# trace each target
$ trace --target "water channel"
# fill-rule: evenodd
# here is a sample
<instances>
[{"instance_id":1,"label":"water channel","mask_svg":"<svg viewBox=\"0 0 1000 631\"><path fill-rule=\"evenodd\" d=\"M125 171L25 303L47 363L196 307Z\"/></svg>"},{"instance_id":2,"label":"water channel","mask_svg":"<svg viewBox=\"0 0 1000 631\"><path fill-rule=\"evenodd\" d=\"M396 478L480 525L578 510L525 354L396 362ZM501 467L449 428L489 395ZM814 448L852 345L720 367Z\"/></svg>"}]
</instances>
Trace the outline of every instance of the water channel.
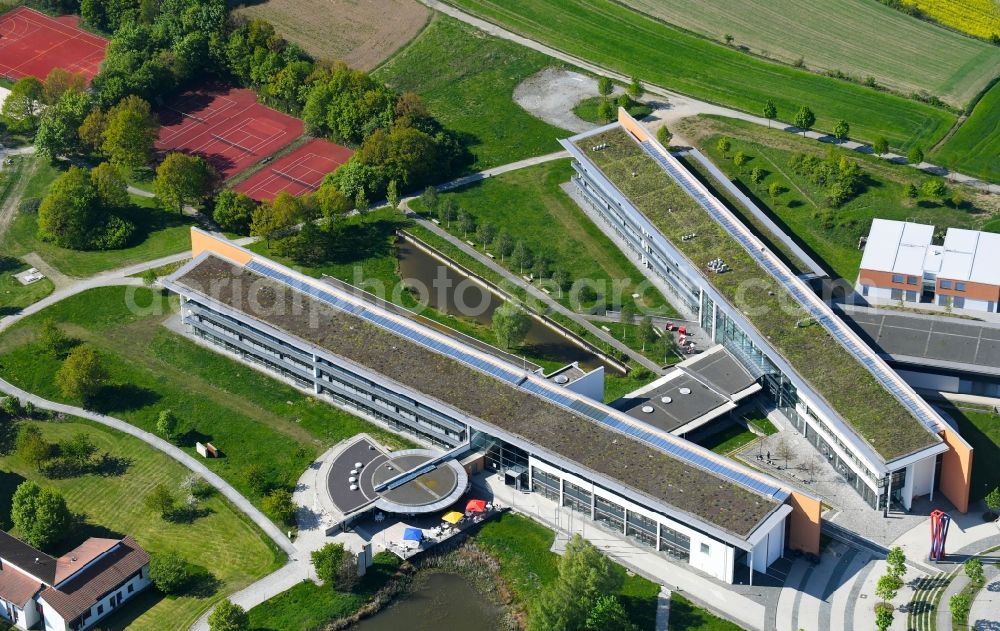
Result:
<instances>
[{"instance_id":1,"label":"water channel","mask_svg":"<svg viewBox=\"0 0 1000 631\"><path fill-rule=\"evenodd\" d=\"M428 305L442 312L461 318L474 321L485 326L490 326L493 312L503 304L502 299L463 274L445 265L419 248L401 239L395 247L402 280L409 285L421 288L418 299L427 301ZM567 339L534 317L522 348L533 355L552 361L566 364L576 361L585 369L592 369L604 364L597 356Z\"/></svg>"},{"instance_id":2,"label":"water channel","mask_svg":"<svg viewBox=\"0 0 1000 631\"><path fill-rule=\"evenodd\" d=\"M470 582L457 574L434 573L419 579L414 589L383 610L351 627L352 631L440 631L460 629L480 631L493 631L499 627L500 615L498 608L477 592Z\"/></svg>"}]
</instances>

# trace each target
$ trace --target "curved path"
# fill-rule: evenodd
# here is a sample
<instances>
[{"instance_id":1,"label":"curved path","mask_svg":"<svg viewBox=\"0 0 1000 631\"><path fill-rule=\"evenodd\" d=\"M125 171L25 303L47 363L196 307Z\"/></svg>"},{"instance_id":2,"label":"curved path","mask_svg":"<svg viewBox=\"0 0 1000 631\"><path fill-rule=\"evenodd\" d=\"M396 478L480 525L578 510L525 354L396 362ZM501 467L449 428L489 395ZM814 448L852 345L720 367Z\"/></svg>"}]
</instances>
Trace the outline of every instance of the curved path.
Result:
<instances>
[{"instance_id":1,"label":"curved path","mask_svg":"<svg viewBox=\"0 0 1000 631\"><path fill-rule=\"evenodd\" d=\"M625 84L630 82L631 78L510 31L496 24L480 18L439 0L419 0L430 8L473 26L493 36L511 41L596 74L603 75ZM670 122L699 114L713 114L742 120L765 126L772 126L797 134L798 129L745 112L703 101L653 84L645 84L647 93L667 98L669 102L662 111L662 122ZM931 174L943 176L953 181L993 193L1000 193L1000 184L993 184L925 162L913 166ZM838 143L843 147L865 153L873 153L870 146L852 141ZM828 142L833 141L830 136L821 132L809 131L804 134L811 138ZM905 157L889 153L880 157L893 162L905 162Z\"/></svg>"}]
</instances>

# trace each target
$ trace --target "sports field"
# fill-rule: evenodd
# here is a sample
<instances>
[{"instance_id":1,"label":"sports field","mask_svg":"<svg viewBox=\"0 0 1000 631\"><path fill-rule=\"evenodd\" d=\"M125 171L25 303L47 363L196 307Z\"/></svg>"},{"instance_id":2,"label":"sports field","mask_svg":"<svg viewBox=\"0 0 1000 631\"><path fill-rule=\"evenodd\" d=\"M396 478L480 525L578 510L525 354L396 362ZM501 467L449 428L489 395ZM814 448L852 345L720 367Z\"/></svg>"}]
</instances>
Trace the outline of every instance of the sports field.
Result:
<instances>
[{"instance_id":1,"label":"sports field","mask_svg":"<svg viewBox=\"0 0 1000 631\"><path fill-rule=\"evenodd\" d=\"M931 159L954 170L987 179L995 182L1000 181L1000 82L997 82L976 105L972 113L949 139L931 155Z\"/></svg>"},{"instance_id":2,"label":"sports field","mask_svg":"<svg viewBox=\"0 0 1000 631\"><path fill-rule=\"evenodd\" d=\"M800 106L809 105L817 115L816 128L828 132L841 117L849 121L853 138L870 141L884 135L895 149L905 150L915 143L929 148L945 134L957 117L950 111L760 59L673 28L606 0L449 0L453 4L564 51L626 74L700 98L758 114L768 98L777 104L779 120L790 121Z\"/></svg>"},{"instance_id":3,"label":"sports field","mask_svg":"<svg viewBox=\"0 0 1000 631\"><path fill-rule=\"evenodd\" d=\"M321 183L325 175L333 171L351 157L352 151L345 147L320 139L313 139L286 155L266 165L234 188L235 191L243 193L258 201L271 200L283 191L296 196L315 191Z\"/></svg>"},{"instance_id":4,"label":"sports field","mask_svg":"<svg viewBox=\"0 0 1000 631\"><path fill-rule=\"evenodd\" d=\"M791 64L801 58L809 69L837 70L859 78L874 76L879 84L906 93L924 90L958 106L964 105L977 95L993 77L1000 75L1000 48L933 25L871 0L692 0L626 0L623 4L721 43L727 33L734 37L733 46L746 46L755 54L768 56Z\"/></svg>"},{"instance_id":5,"label":"sports field","mask_svg":"<svg viewBox=\"0 0 1000 631\"><path fill-rule=\"evenodd\" d=\"M170 101L158 111L162 126L155 147L158 152L164 153L176 151L201 156L208 161L227 179L292 142L303 133L303 124L300 120L259 104L254 93L250 90L225 87L208 87L185 92Z\"/></svg>"},{"instance_id":6,"label":"sports field","mask_svg":"<svg viewBox=\"0 0 1000 631\"><path fill-rule=\"evenodd\" d=\"M233 11L236 15L264 19L272 23L279 35L301 46L314 57L331 60L342 59L352 67L367 70L374 68L417 35L427 22L431 12L417 0L265 0L245 3Z\"/></svg>"},{"instance_id":7,"label":"sports field","mask_svg":"<svg viewBox=\"0 0 1000 631\"><path fill-rule=\"evenodd\" d=\"M0 75L13 80L30 75L43 80L54 68L61 68L73 73L83 74L89 80L97 74L109 41L78 28L79 18L75 16L51 17L29 8L21 6L0 16Z\"/></svg>"}]
</instances>

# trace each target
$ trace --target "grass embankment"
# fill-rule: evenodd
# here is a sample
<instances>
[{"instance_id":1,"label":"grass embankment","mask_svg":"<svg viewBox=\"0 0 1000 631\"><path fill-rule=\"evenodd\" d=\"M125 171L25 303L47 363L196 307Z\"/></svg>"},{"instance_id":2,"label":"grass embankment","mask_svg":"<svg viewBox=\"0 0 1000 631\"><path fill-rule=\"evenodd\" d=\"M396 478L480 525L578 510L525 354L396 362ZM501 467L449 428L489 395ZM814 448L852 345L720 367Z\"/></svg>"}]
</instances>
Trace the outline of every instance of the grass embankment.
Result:
<instances>
[{"instance_id":1,"label":"grass embankment","mask_svg":"<svg viewBox=\"0 0 1000 631\"><path fill-rule=\"evenodd\" d=\"M474 158L468 170L476 171L559 150L558 139L572 134L527 114L512 98L514 88L523 80L548 67L560 64L555 60L525 47L489 36L475 28L438 14L429 26L404 48L375 72L375 76L399 91L412 90L422 97L431 113L447 127L463 135Z\"/></svg>"},{"instance_id":2,"label":"grass embankment","mask_svg":"<svg viewBox=\"0 0 1000 631\"><path fill-rule=\"evenodd\" d=\"M949 405L944 406L945 412L957 422L959 434L974 448L974 463L970 488L970 501L974 502L983 498L987 493L1000 484L1000 414L988 409L968 407L964 405L960 408Z\"/></svg>"},{"instance_id":3,"label":"grass embankment","mask_svg":"<svg viewBox=\"0 0 1000 631\"><path fill-rule=\"evenodd\" d=\"M0 515L7 519L12 495L18 483L26 479L54 488L64 495L71 510L86 515L86 524L60 546L66 551L91 536L112 537L133 536L151 555L174 551L191 564L212 575L214 580L202 581L202 593L167 597L152 588L129 602L114 616L100 623L101 629L128 629L154 631L186 628L216 601L273 571L284 561L284 555L273 546L269 539L220 495L215 494L199 503L208 512L189 524L167 522L144 507L145 495L160 483L179 492L179 485L190 473L186 468L135 438L83 421L74 419L68 422L36 423L49 442L63 441L80 432L87 433L100 453L107 452L114 458L127 459L130 463L121 475L100 475L95 473L64 479L44 479L36 468L16 455L0 459Z\"/></svg>"},{"instance_id":4,"label":"grass embankment","mask_svg":"<svg viewBox=\"0 0 1000 631\"><path fill-rule=\"evenodd\" d=\"M867 235L874 217L933 224L939 229L948 227L981 228L990 217L989 213L966 202L967 207L959 208L926 198L910 199L906 194L906 185L913 184L919 188L922 182L931 178L908 167L888 164L876 158L830 145L823 145L778 131L735 120L712 117L699 117L684 120L678 128L761 208L766 210L780 227L836 275L852 282L856 279L863 252L858 247L859 239ZM807 154L826 158L829 151L856 161L866 173L862 192L839 208L830 208L827 203L825 190L807 177L792 170L788 162L794 154ZM765 176L759 185L752 184L750 175L755 166L763 169ZM731 149L724 155L718 150L718 140L723 136L731 140ZM740 150L749 159L742 169L736 167L732 158ZM772 198L767 191L773 183L785 191Z\"/></svg>"},{"instance_id":5,"label":"grass embankment","mask_svg":"<svg viewBox=\"0 0 1000 631\"><path fill-rule=\"evenodd\" d=\"M676 316L676 312L627 257L560 187L569 182L574 172L570 159L545 163L492 177L453 193L441 194L439 204L448 199L475 219L476 226L487 222L499 230L506 230L514 242L523 241L535 257L544 256L550 260L550 271L566 271L571 282L587 283L602 297L608 308L617 309L622 304L634 304L640 312ZM528 274L531 268L521 269L508 256L504 260L492 245L485 250L493 253L496 261L516 275ZM476 242L475 232L464 235L458 221L442 222L442 227L458 238ZM551 294L557 301L572 308L571 291ZM424 210L419 199L412 204L414 210ZM632 299L633 293L640 293L640 299Z\"/></svg>"},{"instance_id":6,"label":"grass embankment","mask_svg":"<svg viewBox=\"0 0 1000 631\"><path fill-rule=\"evenodd\" d=\"M670 628L679 631L740 631L741 627L727 620L721 618L703 609L697 607L682 595L672 591L670 606Z\"/></svg>"},{"instance_id":7,"label":"grass embankment","mask_svg":"<svg viewBox=\"0 0 1000 631\"><path fill-rule=\"evenodd\" d=\"M1000 49L911 17L877 2L850 0L829 0L819 3L806 0L683 0L625 0L625 4L639 11L702 35L716 43L724 43L726 33L735 38L729 46L789 64L801 62L812 71L841 71L858 81L873 76L878 84L908 94L923 90L957 106L965 106L1000 70ZM874 41L883 42L882 46L872 47Z\"/></svg>"},{"instance_id":8,"label":"grass embankment","mask_svg":"<svg viewBox=\"0 0 1000 631\"><path fill-rule=\"evenodd\" d=\"M40 349L34 338L38 327L48 317L61 326L68 334L97 348L110 375L110 382L90 404L93 408L123 419L145 430L155 431L156 418L162 409L172 409L186 428L178 444L194 455L194 443L210 441L222 451L223 458L206 460L206 464L254 502L261 500L260 490L251 486L246 475L251 465L259 465L269 485L291 488L313 459L336 442L365 431L397 447L409 442L303 393L168 330L161 325L175 300L143 288L107 287L80 293L21 321L0 338L0 375L24 389L52 400L80 404L64 398L53 380L61 362Z\"/></svg>"},{"instance_id":9,"label":"grass embankment","mask_svg":"<svg viewBox=\"0 0 1000 631\"><path fill-rule=\"evenodd\" d=\"M378 590L384 586L400 567L400 558L389 552L380 552L373 557L374 563L351 592L343 592L307 581L301 583L253 608L249 612L251 629L255 631L316 631L323 628L332 621L352 615L370 600Z\"/></svg>"},{"instance_id":10,"label":"grass embankment","mask_svg":"<svg viewBox=\"0 0 1000 631\"><path fill-rule=\"evenodd\" d=\"M757 437L754 433L740 425L733 423L729 423L722 429L696 441L701 446L723 455L728 454L754 441Z\"/></svg>"},{"instance_id":11,"label":"grass embankment","mask_svg":"<svg viewBox=\"0 0 1000 631\"><path fill-rule=\"evenodd\" d=\"M933 152L930 159L949 168L995 182L1000 181L1000 81L997 81L983 96L975 106L970 115L952 136L940 147Z\"/></svg>"},{"instance_id":12,"label":"grass embankment","mask_svg":"<svg viewBox=\"0 0 1000 631\"><path fill-rule=\"evenodd\" d=\"M136 225L136 234L133 245L122 249L102 251L81 251L65 249L37 238L37 215L18 212L5 234L0 237L0 252L14 256L35 252L45 261L66 275L77 277L86 277L104 271L177 253L189 248L189 230L192 220L179 214L161 209L153 199L132 195L132 205L120 214ZM37 163L22 198L43 197L51 184L62 172L42 158L31 158Z\"/></svg>"},{"instance_id":13,"label":"grass embankment","mask_svg":"<svg viewBox=\"0 0 1000 631\"><path fill-rule=\"evenodd\" d=\"M476 543L500 561L502 578L510 587L516 603L529 612L546 588L555 583L558 577L558 556L550 550L556 536L551 530L525 517L511 513L505 513L495 520L485 523L473 537ZM617 594L632 622L642 629L652 629L655 625L656 610L659 585L636 575L628 575L623 567L616 564L616 569L623 577L623 585Z\"/></svg>"},{"instance_id":14,"label":"grass embankment","mask_svg":"<svg viewBox=\"0 0 1000 631\"><path fill-rule=\"evenodd\" d=\"M850 121L853 135L867 142L884 135L894 147L904 151L914 144L929 147L942 138L957 118L948 110L761 59L690 34L605 0L450 0L454 4L536 40L621 73L723 105L758 114L768 98L775 102L780 120L791 122L800 106L810 106L817 115L816 129L832 130L838 118Z\"/></svg>"}]
</instances>

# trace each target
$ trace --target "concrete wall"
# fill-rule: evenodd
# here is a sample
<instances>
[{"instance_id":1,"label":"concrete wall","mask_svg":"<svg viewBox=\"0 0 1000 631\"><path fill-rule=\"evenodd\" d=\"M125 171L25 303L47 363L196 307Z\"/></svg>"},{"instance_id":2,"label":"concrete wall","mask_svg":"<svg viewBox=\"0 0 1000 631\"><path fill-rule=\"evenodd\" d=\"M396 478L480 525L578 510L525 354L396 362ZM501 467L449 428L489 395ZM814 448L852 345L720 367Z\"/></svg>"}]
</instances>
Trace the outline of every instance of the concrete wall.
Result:
<instances>
[{"instance_id":1,"label":"concrete wall","mask_svg":"<svg viewBox=\"0 0 1000 631\"><path fill-rule=\"evenodd\" d=\"M907 479L904 489L904 499L909 510L913 498L932 494L934 483L934 476L936 464L936 458L925 458L907 467Z\"/></svg>"}]
</instances>

